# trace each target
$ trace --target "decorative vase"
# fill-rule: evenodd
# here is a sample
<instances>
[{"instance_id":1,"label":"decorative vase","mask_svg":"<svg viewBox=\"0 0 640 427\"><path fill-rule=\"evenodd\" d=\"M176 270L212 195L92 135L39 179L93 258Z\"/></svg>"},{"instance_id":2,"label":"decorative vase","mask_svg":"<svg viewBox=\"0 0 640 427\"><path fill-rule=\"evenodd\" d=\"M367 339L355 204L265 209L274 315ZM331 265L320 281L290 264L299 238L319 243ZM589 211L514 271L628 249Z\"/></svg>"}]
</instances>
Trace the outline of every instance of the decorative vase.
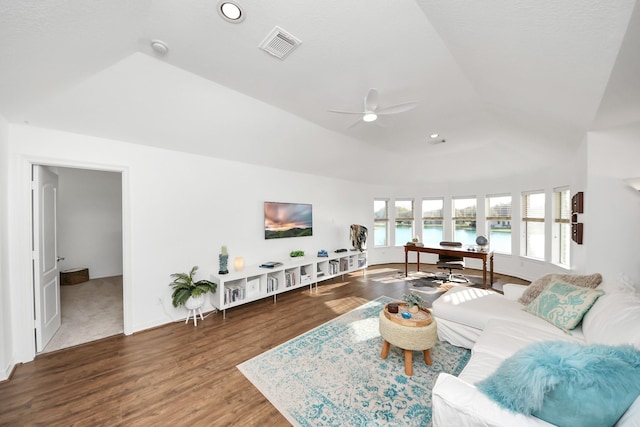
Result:
<instances>
[{"instance_id":1,"label":"decorative vase","mask_svg":"<svg viewBox=\"0 0 640 427\"><path fill-rule=\"evenodd\" d=\"M202 294L198 296L190 296L185 303L185 307L190 310L194 310L199 308L203 305L204 301L204 294Z\"/></svg>"},{"instance_id":2,"label":"decorative vase","mask_svg":"<svg viewBox=\"0 0 640 427\"><path fill-rule=\"evenodd\" d=\"M228 270L227 266L228 260L228 254L220 254L219 257L220 268L218 273L221 274L228 274Z\"/></svg>"},{"instance_id":3,"label":"decorative vase","mask_svg":"<svg viewBox=\"0 0 640 427\"><path fill-rule=\"evenodd\" d=\"M408 309L410 313L414 313L414 314L418 312L419 310L419 306L415 305L412 306L408 308L410 309Z\"/></svg>"}]
</instances>

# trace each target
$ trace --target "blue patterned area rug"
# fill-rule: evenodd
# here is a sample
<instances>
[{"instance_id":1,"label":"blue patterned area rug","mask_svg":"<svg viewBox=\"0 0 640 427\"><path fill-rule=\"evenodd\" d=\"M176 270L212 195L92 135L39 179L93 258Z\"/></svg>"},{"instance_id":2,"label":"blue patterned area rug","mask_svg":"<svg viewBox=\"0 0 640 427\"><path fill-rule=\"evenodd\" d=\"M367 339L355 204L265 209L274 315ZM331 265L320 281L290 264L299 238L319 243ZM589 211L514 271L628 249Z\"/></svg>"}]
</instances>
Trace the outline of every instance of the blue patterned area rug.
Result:
<instances>
[{"instance_id":1,"label":"blue patterned area rug","mask_svg":"<svg viewBox=\"0 0 640 427\"><path fill-rule=\"evenodd\" d=\"M388 297L380 297L283 344L241 364L236 366L294 426L431 426L431 390L439 373L443 372L458 375L470 358L470 351L440 341L431 351L433 364L427 367L421 352L414 352L412 377L406 376L404 370L404 354L393 345L386 360L380 357L383 340L378 330L378 316L385 304L394 300Z\"/></svg>"}]
</instances>

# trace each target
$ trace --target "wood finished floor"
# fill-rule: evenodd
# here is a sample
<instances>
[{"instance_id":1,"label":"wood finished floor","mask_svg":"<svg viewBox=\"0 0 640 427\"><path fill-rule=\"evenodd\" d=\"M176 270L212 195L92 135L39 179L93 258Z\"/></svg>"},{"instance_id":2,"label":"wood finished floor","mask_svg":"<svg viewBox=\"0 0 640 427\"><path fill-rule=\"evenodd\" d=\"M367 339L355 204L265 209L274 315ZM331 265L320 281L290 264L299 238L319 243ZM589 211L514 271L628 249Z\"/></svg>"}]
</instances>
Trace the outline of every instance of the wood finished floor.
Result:
<instances>
[{"instance_id":1,"label":"wood finished floor","mask_svg":"<svg viewBox=\"0 0 640 427\"><path fill-rule=\"evenodd\" d=\"M119 426L181 425L232 426L288 426L288 422L237 369L236 365L382 295L399 298L410 289L402 280L380 280L397 270L404 271L404 264L388 264L369 267L365 274L358 272L320 283L317 292L310 294L307 288L280 294L276 304L269 298L229 310L225 321L220 313L213 313L195 328L192 323L179 322L127 336L122 335L38 356L35 361L17 367L11 380L0 384L0 426L44 425L51 426L91 426L100 425ZM496 275L496 280L503 283L529 283L509 276ZM433 270L432 266L424 265L421 270Z\"/></svg>"}]
</instances>

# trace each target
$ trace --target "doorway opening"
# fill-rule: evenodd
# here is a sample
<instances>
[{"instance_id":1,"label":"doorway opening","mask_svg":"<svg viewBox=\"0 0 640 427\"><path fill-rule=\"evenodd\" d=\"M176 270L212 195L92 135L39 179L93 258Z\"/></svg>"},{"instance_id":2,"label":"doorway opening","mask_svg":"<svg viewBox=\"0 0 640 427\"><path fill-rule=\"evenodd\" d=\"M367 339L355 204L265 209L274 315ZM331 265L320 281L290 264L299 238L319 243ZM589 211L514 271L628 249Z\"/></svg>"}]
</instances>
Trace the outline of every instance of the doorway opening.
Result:
<instances>
[{"instance_id":1,"label":"doorway opening","mask_svg":"<svg viewBox=\"0 0 640 427\"><path fill-rule=\"evenodd\" d=\"M41 354L124 333L123 286L123 182L122 172L38 165L33 165L34 177L45 172L54 174L57 186L48 197L54 199L49 208L38 208L47 203L47 197L39 195L36 181L33 199L33 252L39 254L34 261L34 305L36 309L36 353ZM86 271L89 280L70 283L61 283L61 273L77 270ZM59 325L53 333L38 333L38 328L47 329L57 314ZM53 279L41 280L39 271L55 272L50 275ZM45 282L51 291L40 291ZM47 232L46 228L53 228L53 233Z\"/></svg>"}]
</instances>

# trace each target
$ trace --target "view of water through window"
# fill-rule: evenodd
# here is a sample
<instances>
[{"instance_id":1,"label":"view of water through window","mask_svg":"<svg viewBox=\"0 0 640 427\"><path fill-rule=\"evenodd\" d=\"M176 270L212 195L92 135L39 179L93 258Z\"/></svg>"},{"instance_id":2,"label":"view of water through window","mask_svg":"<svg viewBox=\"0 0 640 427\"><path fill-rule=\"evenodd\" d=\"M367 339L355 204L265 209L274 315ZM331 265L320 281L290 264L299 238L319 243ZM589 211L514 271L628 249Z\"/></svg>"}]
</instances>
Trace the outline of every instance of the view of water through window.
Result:
<instances>
[{"instance_id":1,"label":"view of water through window","mask_svg":"<svg viewBox=\"0 0 640 427\"><path fill-rule=\"evenodd\" d=\"M491 231L488 236L491 250L503 253L510 253L511 249L511 229L500 229L502 230ZM426 245L436 245L443 240L442 227L424 227L421 239ZM411 227L396 227L396 241L401 242L410 242L414 236L411 236ZM463 234L460 240L466 244L474 244L476 236L475 231L458 229L458 235ZM375 245L381 245L376 238Z\"/></svg>"}]
</instances>

